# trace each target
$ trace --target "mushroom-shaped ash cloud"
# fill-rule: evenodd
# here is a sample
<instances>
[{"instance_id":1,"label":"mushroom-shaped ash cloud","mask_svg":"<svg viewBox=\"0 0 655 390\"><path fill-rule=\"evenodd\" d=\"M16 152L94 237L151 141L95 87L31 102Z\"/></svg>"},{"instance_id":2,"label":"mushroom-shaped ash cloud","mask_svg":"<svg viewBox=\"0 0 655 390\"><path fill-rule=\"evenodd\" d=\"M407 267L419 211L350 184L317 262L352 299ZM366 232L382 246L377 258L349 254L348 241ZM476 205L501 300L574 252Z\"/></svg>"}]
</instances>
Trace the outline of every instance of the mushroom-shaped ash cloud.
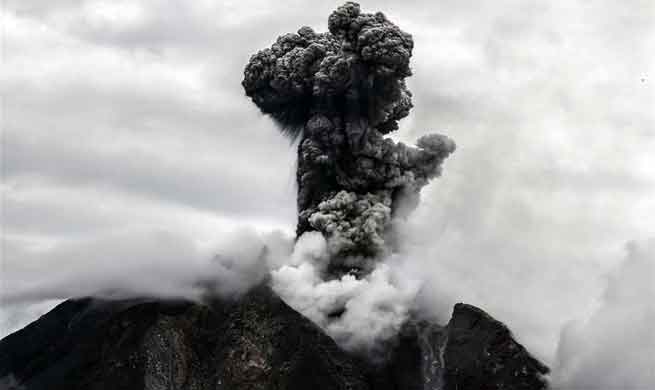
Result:
<instances>
[{"instance_id":1,"label":"mushroom-shaped ash cloud","mask_svg":"<svg viewBox=\"0 0 655 390\"><path fill-rule=\"evenodd\" d=\"M329 240L330 263L342 263L345 257L362 259L362 265L392 250L385 239L400 204L400 198L418 199L419 190L440 173L442 161L456 148L454 142L442 135L428 135L419 139L416 148L395 142L383 136L398 128L398 121L409 114L412 107L411 94L405 83L405 78L411 75L410 62L413 46L413 38L390 21L381 13L362 13L358 4L349 1L333 12L328 19L329 32L318 33L305 26L296 32L279 36L272 46L253 55L245 68L243 84L246 93L263 113L270 115L280 127L283 133L293 138L299 138L297 175L298 193L298 236L309 231L319 231ZM342 267L325 267L328 272Z\"/></svg>"}]
</instances>

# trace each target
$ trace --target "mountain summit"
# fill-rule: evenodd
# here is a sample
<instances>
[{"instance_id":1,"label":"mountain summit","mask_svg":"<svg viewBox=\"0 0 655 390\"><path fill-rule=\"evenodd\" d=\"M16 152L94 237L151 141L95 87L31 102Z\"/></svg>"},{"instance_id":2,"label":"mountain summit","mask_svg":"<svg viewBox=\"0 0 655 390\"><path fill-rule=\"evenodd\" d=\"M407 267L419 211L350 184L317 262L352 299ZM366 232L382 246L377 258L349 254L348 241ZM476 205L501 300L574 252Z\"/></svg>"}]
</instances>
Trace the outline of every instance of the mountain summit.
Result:
<instances>
[{"instance_id":1,"label":"mountain summit","mask_svg":"<svg viewBox=\"0 0 655 390\"><path fill-rule=\"evenodd\" d=\"M445 326L419 321L409 321L390 347L388 357L373 359L345 352L318 327L288 306L265 285L261 285L237 299L225 300L214 299L203 303L149 299L107 300L89 298L65 301L33 323L0 341L0 389L7 390L168 390L187 389L192 390L227 389L234 390L279 389L424 390L545 389L547 384L543 376L549 370L515 341L506 327L478 308L463 304L456 304L450 322Z\"/></svg>"}]
</instances>

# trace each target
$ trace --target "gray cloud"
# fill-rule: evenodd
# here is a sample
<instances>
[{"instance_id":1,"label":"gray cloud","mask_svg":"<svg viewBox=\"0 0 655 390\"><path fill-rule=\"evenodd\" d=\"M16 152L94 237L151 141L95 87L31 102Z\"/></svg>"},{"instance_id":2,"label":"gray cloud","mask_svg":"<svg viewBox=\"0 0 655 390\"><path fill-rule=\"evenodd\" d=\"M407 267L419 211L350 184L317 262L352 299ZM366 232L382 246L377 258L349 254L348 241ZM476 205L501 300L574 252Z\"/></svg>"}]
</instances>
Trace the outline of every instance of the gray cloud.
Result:
<instances>
[{"instance_id":1,"label":"gray cloud","mask_svg":"<svg viewBox=\"0 0 655 390\"><path fill-rule=\"evenodd\" d=\"M293 203L285 198L286 178L271 170L253 170L249 176L253 181L243 181L243 174L254 166L245 165L242 170L233 169L234 160L231 155L225 156L210 150L204 155L199 154L189 157L182 149L178 155L168 155L159 150L141 149L136 142L123 148L105 147L92 142L77 142L59 138L47 143L48 135L31 140L9 130L5 135L7 174L9 180L34 174L70 186L103 188L137 194L162 202L172 202L211 211L218 210L224 213L257 215L277 213L281 220L285 217L285 211L293 213ZM282 205L282 209L261 202L260 194L270 188L279 195L271 197L272 202ZM255 156L250 161L261 160L260 164L266 166L265 161ZM215 173L217 168L222 172L218 179Z\"/></svg>"}]
</instances>

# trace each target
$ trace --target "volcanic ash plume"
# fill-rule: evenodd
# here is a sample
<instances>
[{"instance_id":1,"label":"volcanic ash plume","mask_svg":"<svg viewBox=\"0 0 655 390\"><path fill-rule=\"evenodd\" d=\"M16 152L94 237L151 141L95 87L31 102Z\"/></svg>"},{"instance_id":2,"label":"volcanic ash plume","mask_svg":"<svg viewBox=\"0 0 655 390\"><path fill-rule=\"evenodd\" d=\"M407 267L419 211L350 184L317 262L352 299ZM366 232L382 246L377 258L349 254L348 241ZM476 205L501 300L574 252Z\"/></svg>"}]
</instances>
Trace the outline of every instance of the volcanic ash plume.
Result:
<instances>
[{"instance_id":1,"label":"volcanic ash plume","mask_svg":"<svg viewBox=\"0 0 655 390\"><path fill-rule=\"evenodd\" d=\"M420 189L431 179L440 175L442 162L455 148L454 142L445 136L434 134L421 137L414 148L384 137L398 128L398 121L409 114L412 107L411 94L404 79L412 74L409 65L413 44L412 36L397 27L381 13L370 14L362 13L358 4L349 2L335 10L328 18L329 33L318 33L305 26L296 32L280 36L272 46L253 55L245 68L243 86L247 94L263 113L270 115L286 135L299 140L297 164L298 206L297 238L308 232L319 232L327 242L324 264L310 266L319 270L321 280L351 284L351 279L372 282L387 273L375 268L394 251L388 239L394 218L405 214L408 204L417 204ZM306 285L320 286L316 280Z\"/></svg>"},{"instance_id":2,"label":"volcanic ash plume","mask_svg":"<svg viewBox=\"0 0 655 390\"><path fill-rule=\"evenodd\" d=\"M416 148L393 142L383 136L398 128L397 121L408 115L412 105L410 92L406 87L404 79L412 74L409 65L413 44L412 37L398 28L381 13L371 14L361 13L358 4L349 2L335 10L328 19L329 33L317 33L308 27L301 27L297 33L281 35L272 46L255 54L246 67L243 83L246 93L263 112L270 115L287 135L301 138L298 149L298 236L307 231L321 231L331 243L331 261L359 255L365 258L378 257L389 249L384 240L400 197L415 197L428 180L439 175L442 161L456 148L454 142L442 135L429 135L419 138Z\"/></svg>"}]
</instances>

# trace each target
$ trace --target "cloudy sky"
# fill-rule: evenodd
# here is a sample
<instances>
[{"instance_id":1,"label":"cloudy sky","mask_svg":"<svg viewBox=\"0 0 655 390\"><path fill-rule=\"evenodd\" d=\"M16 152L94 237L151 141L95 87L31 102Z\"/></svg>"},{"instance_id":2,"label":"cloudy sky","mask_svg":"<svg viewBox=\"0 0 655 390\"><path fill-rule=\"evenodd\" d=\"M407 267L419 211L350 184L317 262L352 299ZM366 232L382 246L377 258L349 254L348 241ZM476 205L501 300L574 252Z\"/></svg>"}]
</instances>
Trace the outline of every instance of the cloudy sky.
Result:
<instances>
[{"instance_id":1,"label":"cloudy sky","mask_svg":"<svg viewBox=\"0 0 655 390\"><path fill-rule=\"evenodd\" d=\"M192 242L201 246L239 228L292 232L295 224L294 152L290 144L244 95L240 83L249 56L283 34L304 25L326 31L327 16L341 2L267 1L136 1L5 0L3 12L2 109L2 293L6 307L0 314L0 336L8 333L72 293L85 293L109 268L117 280L123 267L146 275L163 255L165 264L175 263L169 252ZM426 1L361 1L365 11L381 10L414 37L413 76L409 82L416 106L394 137L409 143L427 132L442 132L455 140L459 148L445 163L443 177L424 190L422 203L408 227L406 245L415 250L414 266L426 275L426 303L446 319L452 303L462 300L481 306L512 327L520 340L549 364L556 364L560 334L565 325L593 317L606 302L612 283L634 283L623 271L630 258L648 258L655 245L642 243L655 235L655 88L655 4L649 0L617 1ZM133 252L150 260L133 267ZM646 287L641 301L652 302L653 292ZM653 261L640 260L647 272ZM651 278L634 286L649 286Z\"/></svg>"}]
</instances>

